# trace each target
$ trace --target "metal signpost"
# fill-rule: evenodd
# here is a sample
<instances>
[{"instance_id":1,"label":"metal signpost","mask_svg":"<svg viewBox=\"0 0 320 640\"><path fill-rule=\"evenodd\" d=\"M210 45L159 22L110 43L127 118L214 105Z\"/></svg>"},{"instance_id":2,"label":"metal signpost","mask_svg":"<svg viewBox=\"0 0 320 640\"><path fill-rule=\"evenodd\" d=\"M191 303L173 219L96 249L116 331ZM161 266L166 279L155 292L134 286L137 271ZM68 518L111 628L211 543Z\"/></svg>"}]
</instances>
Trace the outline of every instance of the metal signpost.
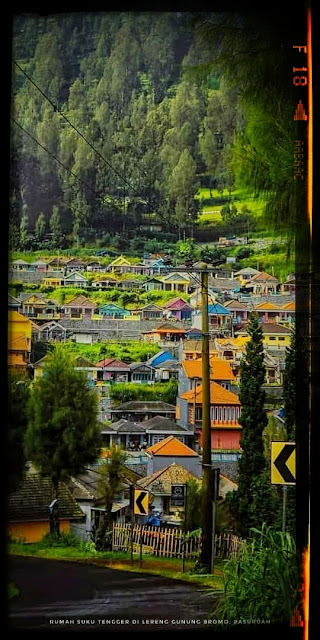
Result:
<instances>
[{"instance_id":1,"label":"metal signpost","mask_svg":"<svg viewBox=\"0 0 320 640\"><path fill-rule=\"evenodd\" d=\"M186 525L187 505L187 484L171 484L171 507L184 507L184 539L182 549L182 572L185 573L185 550L187 529Z\"/></svg>"},{"instance_id":2,"label":"metal signpost","mask_svg":"<svg viewBox=\"0 0 320 640\"><path fill-rule=\"evenodd\" d=\"M293 442L273 441L271 444L271 484L282 485L283 497L282 531L285 532L286 526L286 513L287 491L287 486L294 486L296 483L296 444Z\"/></svg>"},{"instance_id":3,"label":"metal signpost","mask_svg":"<svg viewBox=\"0 0 320 640\"><path fill-rule=\"evenodd\" d=\"M148 516L149 502L149 492L144 490L134 488L133 493L133 500L132 519L135 515L142 516ZM143 547L142 540L142 529L141 527L140 536L140 568L142 565L142 551ZM133 531L131 531L131 560L133 560ZM133 524L130 526L133 527Z\"/></svg>"},{"instance_id":4,"label":"metal signpost","mask_svg":"<svg viewBox=\"0 0 320 640\"><path fill-rule=\"evenodd\" d=\"M212 546L211 569L211 573L214 573L215 544L215 532L216 510L216 502L219 496L220 468L212 468L211 477L211 485L212 507Z\"/></svg>"}]
</instances>

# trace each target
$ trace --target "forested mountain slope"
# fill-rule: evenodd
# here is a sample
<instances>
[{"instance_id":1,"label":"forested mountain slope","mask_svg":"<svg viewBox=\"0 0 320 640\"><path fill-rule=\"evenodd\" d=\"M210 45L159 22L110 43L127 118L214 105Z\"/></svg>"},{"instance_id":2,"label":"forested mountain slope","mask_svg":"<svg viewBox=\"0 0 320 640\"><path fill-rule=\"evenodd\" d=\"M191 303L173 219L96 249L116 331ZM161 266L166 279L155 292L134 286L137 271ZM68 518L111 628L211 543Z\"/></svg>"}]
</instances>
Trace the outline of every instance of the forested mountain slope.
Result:
<instances>
[{"instance_id":1,"label":"forested mountain slope","mask_svg":"<svg viewBox=\"0 0 320 640\"><path fill-rule=\"evenodd\" d=\"M199 63L206 55L196 42L194 26L186 14L147 12L113 13L83 13L48 16L19 15L14 19L12 137L11 234L18 230L23 216L27 229L33 230L41 214L41 224L54 231L72 233L75 238L84 240L102 232L135 230L145 216L152 214L170 230L192 229L200 206L194 197L200 186L220 189L234 186L234 176L228 166L235 130L241 128L243 119L237 107L237 88L227 89L222 79L212 71L204 82L188 74L189 68Z\"/></svg>"}]
</instances>

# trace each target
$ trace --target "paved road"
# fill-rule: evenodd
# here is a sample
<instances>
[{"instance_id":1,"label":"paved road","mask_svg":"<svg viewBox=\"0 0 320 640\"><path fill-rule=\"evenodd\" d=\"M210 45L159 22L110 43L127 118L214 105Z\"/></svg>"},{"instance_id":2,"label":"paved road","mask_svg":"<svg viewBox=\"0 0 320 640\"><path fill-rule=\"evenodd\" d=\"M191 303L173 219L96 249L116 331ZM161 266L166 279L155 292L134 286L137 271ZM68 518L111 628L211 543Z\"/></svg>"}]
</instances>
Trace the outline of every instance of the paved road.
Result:
<instances>
[{"instance_id":1,"label":"paved road","mask_svg":"<svg viewBox=\"0 0 320 640\"><path fill-rule=\"evenodd\" d=\"M172 629L212 629L212 625L207 622L212 608L212 596L209 597L201 587L156 576L122 571L92 565L25 557L9 556L8 578L19 588L20 595L12 600L8 614L8 629L36 629L50 631L125 631L148 632Z\"/></svg>"}]
</instances>

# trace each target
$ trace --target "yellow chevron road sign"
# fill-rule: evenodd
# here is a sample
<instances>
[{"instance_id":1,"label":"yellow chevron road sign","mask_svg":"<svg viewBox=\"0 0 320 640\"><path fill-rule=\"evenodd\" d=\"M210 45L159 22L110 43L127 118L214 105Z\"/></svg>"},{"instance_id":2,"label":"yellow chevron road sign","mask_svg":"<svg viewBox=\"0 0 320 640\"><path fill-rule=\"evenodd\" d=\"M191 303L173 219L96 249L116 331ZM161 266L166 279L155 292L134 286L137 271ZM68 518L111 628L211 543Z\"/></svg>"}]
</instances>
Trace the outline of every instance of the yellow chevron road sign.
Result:
<instances>
[{"instance_id":1,"label":"yellow chevron road sign","mask_svg":"<svg viewBox=\"0 0 320 640\"><path fill-rule=\"evenodd\" d=\"M271 442L271 483L281 485L296 485L296 444L292 442L287 442L277 441L275 442Z\"/></svg>"},{"instance_id":2,"label":"yellow chevron road sign","mask_svg":"<svg viewBox=\"0 0 320 640\"><path fill-rule=\"evenodd\" d=\"M138 489L134 489L134 514L137 515L148 515L148 513L149 493L146 491Z\"/></svg>"}]
</instances>

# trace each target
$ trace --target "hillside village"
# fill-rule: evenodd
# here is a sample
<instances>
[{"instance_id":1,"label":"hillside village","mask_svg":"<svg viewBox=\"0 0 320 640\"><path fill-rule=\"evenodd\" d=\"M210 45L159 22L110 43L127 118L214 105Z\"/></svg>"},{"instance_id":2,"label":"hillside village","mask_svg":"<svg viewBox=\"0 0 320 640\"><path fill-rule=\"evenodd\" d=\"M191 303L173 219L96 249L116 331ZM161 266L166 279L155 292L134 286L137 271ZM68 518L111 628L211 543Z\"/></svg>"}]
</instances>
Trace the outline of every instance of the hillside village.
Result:
<instances>
[{"instance_id":1,"label":"hillside village","mask_svg":"<svg viewBox=\"0 0 320 640\"><path fill-rule=\"evenodd\" d=\"M170 485L194 477L201 483L202 421L202 314L199 275L181 264L171 267L162 255L149 255L135 265L121 254L104 265L100 258L83 260L58 255L46 260L12 260L9 266L9 291L15 288L8 296L8 370L24 371L32 381L42 376L49 351L57 344L73 345L75 367L86 372L89 385L96 390L99 401L99 419L105 452L113 444L121 446L127 453L126 465L128 476L113 506L115 522L128 522L130 512L129 503L130 485L147 487L153 497L153 509L165 525L180 525L181 513L170 505ZM295 279L292 273L283 283L273 275L250 267L234 271L208 265L209 277L210 391L211 446L213 466L220 469L220 497L237 488L237 462L241 454L240 443L242 427L238 422L241 410L239 397L240 363L248 340L247 325L250 312L257 312L263 331L264 359L266 370L265 385L268 411L282 423L282 384L286 349L290 344L290 331L295 319ZM82 539L87 539L101 509L102 496L98 488L98 467L93 466L83 476L71 479L68 484L70 521L68 525ZM166 298L138 306L132 303L99 302L99 295L116 289L129 292L148 291L151 301L153 292L165 292ZM26 527L17 514L16 521L10 525L12 533L23 532L32 541L39 538L44 528ZM171 383L176 400L168 402L153 396L150 401L144 390L164 388ZM122 402L117 392L124 384L135 388L134 399ZM126 349L123 359L100 350L116 343ZM36 483L37 474L31 466L20 491L30 495L27 483ZM130 349L138 343L143 350L141 361L134 361ZM17 495L12 495L12 508L16 510ZM91 359L86 355L89 348L95 354ZM194 268L205 265L195 262ZM83 515L79 518L79 506Z\"/></svg>"}]
</instances>

